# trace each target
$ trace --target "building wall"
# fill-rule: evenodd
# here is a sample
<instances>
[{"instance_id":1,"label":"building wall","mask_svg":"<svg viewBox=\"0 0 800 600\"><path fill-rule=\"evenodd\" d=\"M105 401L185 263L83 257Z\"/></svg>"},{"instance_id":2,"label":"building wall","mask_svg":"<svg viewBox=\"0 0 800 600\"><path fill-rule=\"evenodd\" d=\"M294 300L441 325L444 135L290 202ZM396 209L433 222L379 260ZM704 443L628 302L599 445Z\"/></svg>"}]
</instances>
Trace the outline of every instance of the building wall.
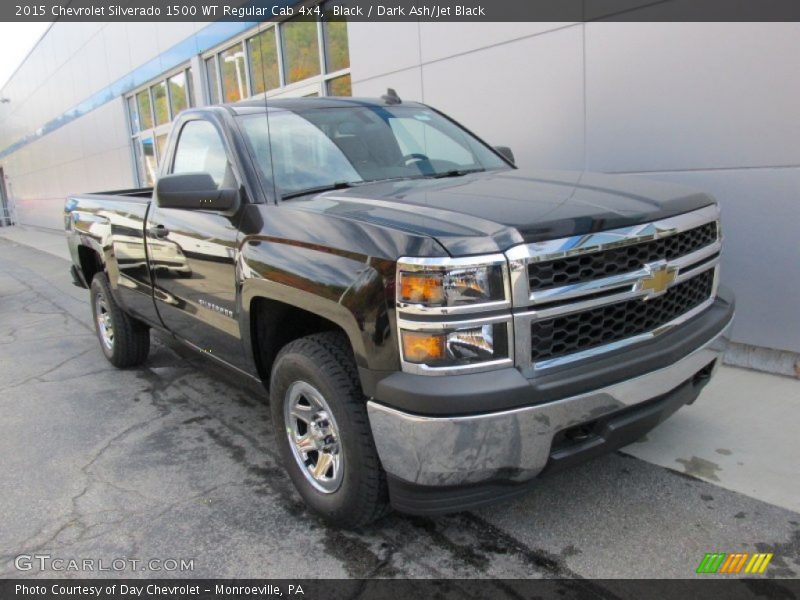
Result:
<instances>
[{"instance_id":1,"label":"building wall","mask_svg":"<svg viewBox=\"0 0 800 600\"><path fill-rule=\"evenodd\" d=\"M736 291L738 304L733 338L743 343L800 352L800 323L795 302L800 296L800 247L796 233L800 183L800 74L795 57L800 56L800 23L542 23L484 24L451 23L351 24L350 31L353 95L378 95L393 86L402 98L424 101L450 114L491 143L511 146L521 167L581 169L627 174L688 184L714 194L722 205L725 246L721 280Z\"/></svg>"},{"instance_id":2,"label":"building wall","mask_svg":"<svg viewBox=\"0 0 800 600\"><path fill-rule=\"evenodd\" d=\"M117 97L90 110L81 103L149 61L155 60L154 70L158 72L161 61L164 70L171 67L165 51L201 30L206 23L66 23L56 22L3 89L1 95L10 99L10 103L0 105L0 151L38 130L44 125L60 119L64 124L41 136L0 160L6 174L10 197L15 200L18 222L57 229L63 226L61 212L65 195L75 192L126 188L134 185L130 140L123 100Z\"/></svg>"},{"instance_id":3,"label":"building wall","mask_svg":"<svg viewBox=\"0 0 800 600\"><path fill-rule=\"evenodd\" d=\"M126 134L126 122L122 100L119 98L25 146L3 161L9 182L9 194L15 201L18 222L49 228L63 228L62 208L66 194L85 191L129 188L134 186L129 138Z\"/></svg>"}]
</instances>

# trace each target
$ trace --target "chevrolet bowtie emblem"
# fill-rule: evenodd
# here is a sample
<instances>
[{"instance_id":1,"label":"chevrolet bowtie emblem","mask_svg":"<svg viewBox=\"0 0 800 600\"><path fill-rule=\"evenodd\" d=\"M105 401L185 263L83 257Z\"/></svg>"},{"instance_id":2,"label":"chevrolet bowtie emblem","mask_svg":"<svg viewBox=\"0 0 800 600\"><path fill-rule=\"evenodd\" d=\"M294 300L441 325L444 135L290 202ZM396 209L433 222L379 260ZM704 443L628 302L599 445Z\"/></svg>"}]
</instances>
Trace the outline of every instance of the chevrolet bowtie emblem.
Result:
<instances>
[{"instance_id":1,"label":"chevrolet bowtie emblem","mask_svg":"<svg viewBox=\"0 0 800 600\"><path fill-rule=\"evenodd\" d=\"M635 290L646 292L644 298L645 300L659 296L664 293L677 278L678 268L662 262L660 263L654 263L644 266L648 270L648 274L638 280L635 286Z\"/></svg>"}]
</instances>

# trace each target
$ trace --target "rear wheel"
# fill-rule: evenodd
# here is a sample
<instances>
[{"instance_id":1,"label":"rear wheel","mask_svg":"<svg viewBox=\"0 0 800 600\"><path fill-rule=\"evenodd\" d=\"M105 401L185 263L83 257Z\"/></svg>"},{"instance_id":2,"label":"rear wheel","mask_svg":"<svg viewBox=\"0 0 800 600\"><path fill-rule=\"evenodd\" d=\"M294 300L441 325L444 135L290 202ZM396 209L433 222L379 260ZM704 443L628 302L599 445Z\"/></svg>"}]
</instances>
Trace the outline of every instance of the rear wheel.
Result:
<instances>
[{"instance_id":1,"label":"rear wheel","mask_svg":"<svg viewBox=\"0 0 800 600\"><path fill-rule=\"evenodd\" d=\"M288 474L308 506L329 522L343 527L357 527L376 520L389 511L388 496L385 475L378 458L368 421L365 399L361 390L354 361L347 338L339 332L326 332L308 336L291 342L281 350L273 366L270 389L271 412L278 445Z\"/></svg>"},{"instance_id":2,"label":"rear wheel","mask_svg":"<svg viewBox=\"0 0 800 600\"><path fill-rule=\"evenodd\" d=\"M96 332L103 352L107 359L115 366L121 368L136 366L145 361L148 355L150 340L148 327L139 321L128 315L121 309L112 296L108 279L105 273L96 273L92 280L91 289L92 308Z\"/></svg>"}]
</instances>

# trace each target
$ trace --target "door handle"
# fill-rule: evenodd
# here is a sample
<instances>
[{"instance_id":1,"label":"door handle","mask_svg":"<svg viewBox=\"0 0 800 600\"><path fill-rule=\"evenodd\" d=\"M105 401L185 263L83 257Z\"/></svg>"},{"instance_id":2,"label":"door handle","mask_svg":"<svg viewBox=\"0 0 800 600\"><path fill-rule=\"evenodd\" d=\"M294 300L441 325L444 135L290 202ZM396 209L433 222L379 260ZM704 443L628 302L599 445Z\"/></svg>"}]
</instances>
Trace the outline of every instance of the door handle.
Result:
<instances>
[{"instance_id":1,"label":"door handle","mask_svg":"<svg viewBox=\"0 0 800 600\"><path fill-rule=\"evenodd\" d=\"M161 225L157 225L149 228L148 233L150 237L157 238L163 238L169 235L169 230L165 226Z\"/></svg>"}]
</instances>

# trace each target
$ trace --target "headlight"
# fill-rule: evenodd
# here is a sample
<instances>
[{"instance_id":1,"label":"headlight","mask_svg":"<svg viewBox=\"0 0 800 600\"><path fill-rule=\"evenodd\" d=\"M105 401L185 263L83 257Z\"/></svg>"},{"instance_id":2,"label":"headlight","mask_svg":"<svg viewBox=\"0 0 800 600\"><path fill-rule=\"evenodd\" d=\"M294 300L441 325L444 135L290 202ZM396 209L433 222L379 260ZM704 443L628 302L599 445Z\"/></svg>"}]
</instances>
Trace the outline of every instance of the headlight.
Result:
<instances>
[{"instance_id":1,"label":"headlight","mask_svg":"<svg viewBox=\"0 0 800 600\"><path fill-rule=\"evenodd\" d=\"M465 310L472 310L477 305L508 302L508 281L506 261L502 255L493 255L488 257L461 259L443 259L437 264L437 259L401 259L398 264L397 303L400 308L415 306L420 309L431 308L465 307ZM453 311L446 311L440 311L443 315Z\"/></svg>"},{"instance_id":2,"label":"headlight","mask_svg":"<svg viewBox=\"0 0 800 600\"><path fill-rule=\"evenodd\" d=\"M510 286L507 262L503 254L464 258L401 258L397 265L396 298L400 347L403 370L414 373L441 374L487 370L513 364Z\"/></svg>"},{"instance_id":3,"label":"headlight","mask_svg":"<svg viewBox=\"0 0 800 600\"><path fill-rule=\"evenodd\" d=\"M404 360L409 363L425 365L432 368L443 367L465 366L506 359L509 357L508 323L499 323L465 327L446 331L438 332L401 329L402 348Z\"/></svg>"},{"instance_id":4,"label":"headlight","mask_svg":"<svg viewBox=\"0 0 800 600\"><path fill-rule=\"evenodd\" d=\"M415 304L422 304L428 306L439 306L443 304L445 298L442 274L436 273L407 273L401 272L400 277L399 296L400 302Z\"/></svg>"}]
</instances>

